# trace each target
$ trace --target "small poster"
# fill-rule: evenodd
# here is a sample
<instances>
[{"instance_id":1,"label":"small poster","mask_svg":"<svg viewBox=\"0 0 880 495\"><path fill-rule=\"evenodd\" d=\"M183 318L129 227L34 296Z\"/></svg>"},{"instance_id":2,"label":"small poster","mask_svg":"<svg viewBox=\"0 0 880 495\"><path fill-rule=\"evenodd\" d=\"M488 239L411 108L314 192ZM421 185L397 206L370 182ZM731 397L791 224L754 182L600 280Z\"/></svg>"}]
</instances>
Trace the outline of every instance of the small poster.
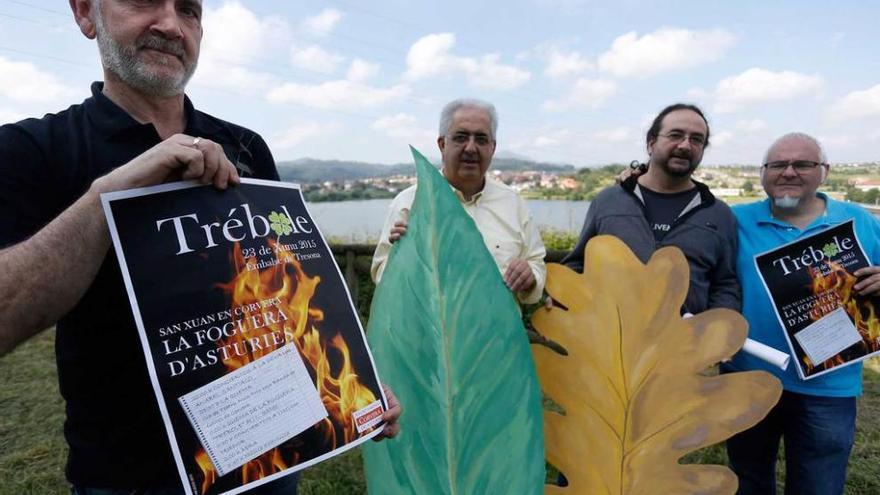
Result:
<instances>
[{"instance_id":1,"label":"small poster","mask_svg":"<svg viewBox=\"0 0 880 495\"><path fill-rule=\"evenodd\" d=\"M755 261L757 269L772 302L801 378L807 380L863 360L880 352L880 299L873 296L866 297L856 294L853 287L858 280L852 272L871 265L855 233L853 219L818 233L756 256Z\"/></svg>"},{"instance_id":2,"label":"small poster","mask_svg":"<svg viewBox=\"0 0 880 495\"><path fill-rule=\"evenodd\" d=\"M377 435L384 426L380 419L387 405L357 313L329 247L307 209L298 185L246 179L225 191L192 183L175 183L102 195L102 201L146 358L146 362L183 487L189 495L237 494L337 455Z\"/></svg>"}]
</instances>

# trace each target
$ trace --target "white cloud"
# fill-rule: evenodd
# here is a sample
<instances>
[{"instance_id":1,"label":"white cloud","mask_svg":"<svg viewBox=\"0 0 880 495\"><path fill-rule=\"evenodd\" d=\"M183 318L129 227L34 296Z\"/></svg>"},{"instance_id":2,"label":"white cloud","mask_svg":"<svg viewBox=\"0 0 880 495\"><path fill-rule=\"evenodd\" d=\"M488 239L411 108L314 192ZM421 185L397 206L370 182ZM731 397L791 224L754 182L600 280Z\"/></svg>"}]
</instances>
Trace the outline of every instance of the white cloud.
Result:
<instances>
[{"instance_id":1,"label":"white cloud","mask_svg":"<svg viewBox=\"0 0 880 495\"><path fill-rule=\"evenodd\" d=\"M272 103L295 103L315 108L345 110L372 107L409 94L409 88L404 85L397 85L387 88L381 88L346 80L336 80L314 85L291 83L286 83L270 91L267 96L267 100Z\"/></svg>"},{"instance_id":2,"label":"white cloud","mask_svg":"<svg viewBox=\"0 0 880 495\"><path fill-rule=\"evenodd\" d=\"M329 34L335 27L342 18L342 12L336 9L330 8L325 9L317 15L306 18L302 23L304 28L310 32L317 35L322 36Z\"/></svg>"},{"instance_id":3,"label":"white cloud","mask_svg":"<svg viewBox=\"0 0 880 495\"><path fill-rule=\"evenodd\" d=\"M817 138L824 148L832 147L833 148L848 147L856 143L855 137L851 135L827 135L817 137Z\"/></svg>"},{"instance_id":4,"label":"white cloud","mask_svg":"<svg viewBox=\"0 0 880 495\"><path fill-rule=\"evenodd\" d=\"M593 68L593 64L579 52L573 51L566 53L556 50L551 50L547 59L547 63L544 74L549 77L558 79L570 76L575 76Z\"/></svg>"},{"instance_id":5,"label":"white cloud","mask_svg":"<svg viewBox=\"0 0 880 495\"><path fill-rule=\"evenodd\" d=\"M417 120L414 116L404 113L397 114L380 118L373 123L371 127L375 130L380 131L393 138L424 142L430 142L437 139L437 133L424 128L420 127Z\"/></svg>"},{"instance_id":6,"label":"white cloud","mask_svg":"<svg viewBox=\"0 0 880 495\"><path fill-rule=\"evenodd\" d=\"M272 137L271 141L273 149L288 149L296 146L305 141L326 137L334 133L340 128L339 124L334 122L328 123L320 123L308 122L294 125L277 134Z\"/></svg>"},{"instance_id":7,"label":"white cloud","mask_svg":"<svg viewBox=\"0 0 880 495\"><path fill-rule=\"evenodd\" d=\"M260 18L237 1L229 1L216 10L206 9L203 22L205 35L202 40L199 67L193 79L194 83L209 86L251 91L262 91L276 83L278 78L272 74L252 69L257 54L273 53L289 42L289 28L284 22L270 17Z\"/></svg>"},{"instance_id":8,"label":"white cloud","mask_svg":"<svg viewBox=\"0 0 880 495\"><path fill-rule=\"evenodd\" d=\"M475 61L450 55L449 52L455 43L455 35L451 33L443 33L439 34L431 34L423 37L416 41L410 48L407 55L407 70L404 77L415 80L431 76L442 75L451 71L466 71L475 69Z\"/></svg>"},{"instance_id":9,"label":"white cloud","mask_svg":"<svg viewBox=\"0 0 880 495\"><path fill-rule=\"evenodd\" d=\"M693 67L720 59L736 41L736 37L727 31L719 29L701 31L669 28L662 28L639 38L637 32L633 31L620 36L614 40L610 49L599 57L598 64L600 69L619 77L627 77L631 76L644 77L667 71Z\"/></svg>"},{"instance_id":10,"label":"white cloud","mask_svg":"<svg viewBox=\"0 0 880 495\"><path fill-rule=\"evenodd\" d=\"M450 77L459 74L464 74L470 84L478 88L507 90L517 88L529 80L531 76L530 72L513 66L500 63L499 54L487 54L480 57L465 57L454 55L451 51L455 43L455 35L451 33L428 34L415 42L410 48L407 55L407 70L403 76L411 81L434 76Z\"/></svg>"},{"instance_id":11,"label":"white cloud","mask_svg":"<svg viewBox=\"0 0 880 495\"><path fill-rule=\"evenodd\" d=\"M212 62L200 63L193 80L194 83L203 86L227 89L258 94L279 83L279 78L273 74L256 71L244 66L226 65L217 65Z\"/></svg>"},{"instance_id":12,"label":"white cloud","mask_svg":"<svg viewBox=\"0 0 880 495\"><path fill-rule=\"evenodd\" d=\"M789 99L811 94L821 89L824 83L821 77L789 71L774 72L759 68L751 68L740 74L726 78L719 82L715 91L716 103L715 110L719 112L732 112L745 105L763 102Z\"/></svg>"},{"instance_id":13,"label":"white cloud","mask_svg":"<svg viewBox=\"0 0 880 495\"><path fill-rule=\"evenodd\" d=\"M630 129L625 126L620 126L615 128L605 130L594 133L592 137L594 140L609 143L617 143L629 141L635 139Z\"/></svg>"},{"instance_id":14,"label":"white cloud","mask_svg":"<svg viewBox=\"0 0 880 495\"><path fill-rule=\"evenodd\" d=\"M849 93L839 100L831 107L830 112L833 117L837 119L846 119L880 115L880 83L868 89Z\"/></svg>"},{"instance_id":15,"label":"white cloud","mask_svg":"<svg viewBox=\"0 0 880 495\"><path fill-rule=\"evenodd\" d=\"M372 78L378 73L379 69L378 65L359 59L354 59L351 63L345 79L357 82L363 82Z\"/></svg>"},{"instance_id":16,"label":"white cloud","mask_svg":"<svg viewBox=\"0 0 880 495\"><path fill-rule=\"evenodd\" d=\"M26 118L29 116L19 112L0 109L0 125L8 123L12 123L17 122Z\"/></svg>"},{"instance_id":17,"label":"white cloud","mask_svg":"<svg viewBox=\"0 0 880 495\"><path fill-rule=\"evenodd\" d=\"M507 147L513 150L517 150L544 149L552 147L556 147L567 144L574 135L572 131L564 128L545 128L536 135L511 141Z\"/></svg>"},{"instance_id":18,"label":"white cloud","mask_svg":"<svg viewBox=\"0 0 880 495\"><path fill-rule=\"evenodd\" d=\"M249 61L271 45L273 39L281 39L289 36L289 29L283 21L272 17L260 18L246 7L237 1L228 1L216 10L206 9L204 17L204 35L201 45L200 64L205 57L222 59L227 62L244 63Z\"/></svg>"},{"instance_id":19,"label":"white cloud","mask_svg":"<svg viewBox=\"0 0 880 495\"><path fill-rule=\"evenodd\" d=\"M706 98L710 96L710 93L704 89L700 87L692 87L686 91L686 96L691 99L696 100L701 100Z\"/></svg>"},{"instance_id":20,"label":"white cloud","mask_svg":"<svg viewBox=\"0 0 880 495\"><path fill-rule=\"evenodd\" d=\"M383 117L375 121L372 125L373 129L382 131L392 137L405 137L411 134L411 130L417 125L417 119L411 115L403 113L399 113L395 115Z\"/></svg>"},{"instance_id":21,"label":"white cloud","mask_svg":"<svg viewBox=\"0 0 880 495\"><path fill-rule=\"evenodd\" d=\"M517 88L529 80L531 76L529 72L510 65L499 63L499 55L495 54L483 55L480 60L476 70L468 74L469 82L476 87L484 89L490 89L509 90Z\"/></svg>"},{"instance_id":22,"label":"white cloud","mask_svg":"<svg viewBox=\"0 0 880 495\"><path fill-rule=\"evenodd\" d=\"M560 144L560 142L557 136L537 136L532 145L536 147L541 147L554 146Z\"/></svg>"},{"instance_id":23,"label":"white cloud","mask_svg":"<svg viewBox=\"0 0 880 495\"><path fill-rule=\"evenodd\" d=\"M328 74L332 74L344 60L343 56L327 51L316 45L311 45L301 49L294 47L291 50L291 61L294 66L321 73Z\"/></svg>"},{"instance_id":24,"label":"white cloud","mask_svg":"<svg viewBox=\"0 0 880 495\"><path fill-rule=\"evenodd\" d=\"M716 133L712 133L711 138L711 143L713 147L723 147L734 139L735 135L730 131L721 131Z\"/></svg>"},{"instance_id":25,"label":"white cloud","mask_svg":"<svg viewBox=\"0 0 880 495\"><path fill-rule=\"evenodd\" d=\"M581 78L575 82L568 94L557 100L549 100L545 102L543 106L545 110L555 111L564 110L572 108L596 108L600 106L607 100L617 93L617 86L613 81L601 79L591 79Z\"/></svg>"},{"instance_id":26,"label":"white cloud","mask_svg":"<svg viewBox=\"0 0 880 495\"><path fill-rule=\"evenodd\" d=\"M749 120L741 120L736 123L736 128L741 131L746 132L754 133L764 131L769 128L768 124L760 119L756 118Z\"/></svg>"},{"instance_id":27,"label":"white cloud","mask_svg":"<svg viewBox=\"0 0 880 495\"><path fill-rule=\"evenodd\" d=\"M713 148L718 147L723 148L730 144L736 142L737 147L744 147L748 149L752 149L756 146L760 147L767 144L762 142L772 137L765 134L771 127L764 121L755 117L755 119L742 119L737 121L734 125L732 129L725 129L713 131L711 135L711 143ZM756 139L762 140L757 144Z\"/></svg>"},{"instance_id":28,"label":"white cloud","mask_svg":"<svg viewBox=\"0 0 880 495\"><path fill-rule=\"evenodd\" d=\"M0 96L5 97L14 102L27 103L52 103L73 97L73 92L52 74L41 70L31 63L14 61L0 56Z\"/></svg>"}]
</instances>

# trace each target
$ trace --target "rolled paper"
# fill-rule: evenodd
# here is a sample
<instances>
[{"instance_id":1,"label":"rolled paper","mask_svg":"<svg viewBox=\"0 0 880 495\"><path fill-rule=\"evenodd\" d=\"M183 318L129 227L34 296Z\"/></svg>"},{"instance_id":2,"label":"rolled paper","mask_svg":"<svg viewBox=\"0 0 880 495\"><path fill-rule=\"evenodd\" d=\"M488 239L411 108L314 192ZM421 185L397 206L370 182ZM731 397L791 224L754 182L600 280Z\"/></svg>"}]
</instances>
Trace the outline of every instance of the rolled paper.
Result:
<instances>
[{"instance_id":1,"label":"rolled paper","mask_svg":"<svg viewBox=\"0 0 880 495\"><path fill-rule=\"evenodd\" d=\"M747 338L742 348L742 351L780 368L782 370L786 370L790 360L790 355L751 339Z\"/></svg>"}]
</instances>

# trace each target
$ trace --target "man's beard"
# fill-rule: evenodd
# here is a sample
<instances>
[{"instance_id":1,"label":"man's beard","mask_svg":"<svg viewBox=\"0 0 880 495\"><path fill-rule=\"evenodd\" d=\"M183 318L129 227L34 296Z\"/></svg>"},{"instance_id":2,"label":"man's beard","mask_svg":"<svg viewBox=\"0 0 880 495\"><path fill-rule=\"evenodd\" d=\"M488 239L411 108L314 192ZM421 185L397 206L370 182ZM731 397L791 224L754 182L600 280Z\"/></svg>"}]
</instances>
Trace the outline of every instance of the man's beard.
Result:
<instances>
[{"instance_id":1,"label":"man's beard","mask_svg":"<svg viewBox=\"0 0 880 495\"><path fill-rule=\"evenodd\" d=\"M124 46L116 41L107 30L100 12L96 12L95 19L95 24L100 55L104 66L126 84L146 94L153 96L166 97L175 96L183 93L186 85L196 69L197 61L187 65L186 54L181 41L168 40L152 34L148 34L138 39L133 46ZM176 55L183 65L183 69L173 76L165 76L152 72L147 65L138 60L137 51L143 47L156 49Z\"/></svg>"},{"instance_id":2,"label":"man's beard","mask_svg":"<svg viewBox=\"0 0 880 495\"><path fill-rule=\"evenodd\" d=\"M800 199L799 197L794 197L787 195L782 196L774 198L774 203L778 208L785 209L792 209L797 207L799 203Z\"/></svg>"},{"instance_id":3,"label":"man's beard","mask_svg":"<svg viewBox=\"0 0 880 495\"><path fill-rule=\"evenodd\" d=\"M665 161L660 164L661 168L668 174L675 177L690 177L699 164L694 162L692 153L678 152L670 155ZM688 164L687 169L674 168L670 166L669 161L674 158L677 158L687 160Z\"/></svg>"}]
</instances>

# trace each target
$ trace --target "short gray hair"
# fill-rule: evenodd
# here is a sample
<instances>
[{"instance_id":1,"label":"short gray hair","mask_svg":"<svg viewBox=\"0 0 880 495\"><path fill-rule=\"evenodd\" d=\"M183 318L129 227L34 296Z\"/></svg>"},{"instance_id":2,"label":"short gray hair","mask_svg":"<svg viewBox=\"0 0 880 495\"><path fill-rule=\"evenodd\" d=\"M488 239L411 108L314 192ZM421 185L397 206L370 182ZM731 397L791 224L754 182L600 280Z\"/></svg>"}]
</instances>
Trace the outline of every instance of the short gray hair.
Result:
<instances>
[{"instance_id":1,"label":"short gray hair","mask_svg":"<svg viewBox=\"0 0 880 495\"><path fill-rule=\"evenodd\" d=\"M768 163L770 153L780 142L791 140L798 140L810 143L816 146L819 151L820 157L820 162L824 164L828 163L826 154L820 142L812 136L801 132L790 132L776 139L767 149L763 157L762 165Z\"/></svg>"},{"instance_id":2,"label":"short gray hair","mask_svg":"<svg viewBox=\"0 0 880 495\"><path fill-rule=\"evenodd\" d=\"M456 111L463 108L475 108L484 111L489 114L492 140L496 139L496 135L498 124L498 116L494 105L485 101L471 98L460 98L452 101L445 106L441 113L439 124L439 136L446 136L449 132L453 117Z\"/></svg>"}]
</instances>

